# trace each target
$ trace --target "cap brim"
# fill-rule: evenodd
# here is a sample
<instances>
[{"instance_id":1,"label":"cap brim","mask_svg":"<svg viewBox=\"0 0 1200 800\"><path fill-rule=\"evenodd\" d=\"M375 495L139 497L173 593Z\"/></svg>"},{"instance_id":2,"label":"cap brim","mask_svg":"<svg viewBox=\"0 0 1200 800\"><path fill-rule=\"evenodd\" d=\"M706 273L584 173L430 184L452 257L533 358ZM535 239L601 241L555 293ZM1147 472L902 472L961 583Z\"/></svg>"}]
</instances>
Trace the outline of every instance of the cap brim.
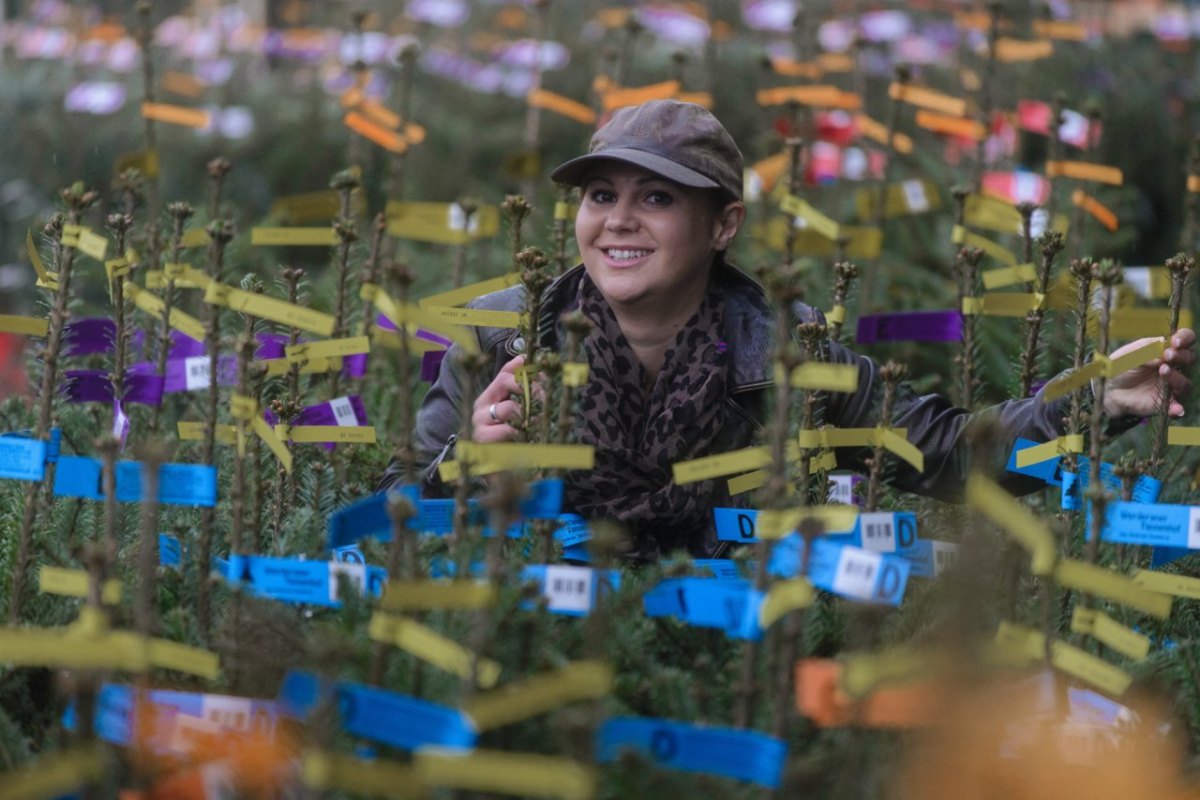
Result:
<instances>
[{"instance_id":1,"label":"cap brim","mask_svg":"<svg viewBox=\"0 0 1200 800\"><path fill-rule=\"evenodd\" d=\"M588 175L595 167L597 162L604 160L617 161L636 165L682 185L697 188L720 188L720 184L696 171L653 153L629 148L613 148L575 158L560 165L549 176L556 182L574 186L580 186Z\"/></svg>"}]
</instances>

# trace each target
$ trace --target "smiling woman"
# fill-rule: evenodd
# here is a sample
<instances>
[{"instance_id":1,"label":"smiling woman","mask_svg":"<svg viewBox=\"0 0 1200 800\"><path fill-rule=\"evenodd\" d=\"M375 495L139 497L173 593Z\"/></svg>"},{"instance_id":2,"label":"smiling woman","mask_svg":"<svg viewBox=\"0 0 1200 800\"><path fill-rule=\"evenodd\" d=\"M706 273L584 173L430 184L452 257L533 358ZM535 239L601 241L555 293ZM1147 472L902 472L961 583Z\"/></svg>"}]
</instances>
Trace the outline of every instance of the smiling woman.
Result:
<instances>
[{"instance_id":1,"label":"smiling woman","mask_svg":"<svg viewBox=\"0 0 1200 800\"><path fill-rule=\"evenodd\" d=\"M582 189L575 230L582 262L556 280L543 292L539 347L557 350L564 337L561 314L580 310L593 324L585 343L590 380L580 391L572 438L595 449L595 468L566 472L563 510L623 524L630 536L631 558L648 561L678 548L704 558L718 553L712 508L747 505L744 496L730 497L726 480L674 484L673 464L759 443L772 376L774 313L759 284L725 261L725 253L744 221L742 155L724 127L704 107L665 99L618 111L593 137L589 153L559 166L551 177ZM997 420L1005 454L1019 437L1045 442L1062 434L1066 399L1046 403L1040 394L971 414L936 395L920 396L903 384L894 399L892 421L924 455L924 472L900 464L889 479L897 488L960 502L968 469L966 434L985 414ZM494 378L477 397L466 397L455 345L419 410L414 440L422 470L419 476L404 476L398 460L389 467L381 485L418 478L427 497L445 493L436 467L454 453L462 404L471 403L474 441L499 442L517 438L521 388L513 373L523 362L524 341L512 330L476 328L480 350L491 358ZM1111 416L1149 415L1158 406L1159 376L1165 374L1175 395L1182 398L1191 385L1179 369L1192 363L1193 332L1176 331L1162 359L1115 377L1104 400ZM875 361L831 342L822 355L826 361L857 366L859 387L851 393L825 392L819 401L821 418L832 426L860 428L878 425L883 382ZM479 298L472 306L520 312L525 304L521 286ZM839 468L861 469L868 448L836 448ZM1010 473L1000 481L1012 494L1040 489L1041 481ZM797 322L824 322L819 311L798 302L793 309ZM1171 414L1183 415L1182 405L1172 402ZM1117 354L1134 349L1145 341L1124 346Z\"/></svg>"}]
</instances>

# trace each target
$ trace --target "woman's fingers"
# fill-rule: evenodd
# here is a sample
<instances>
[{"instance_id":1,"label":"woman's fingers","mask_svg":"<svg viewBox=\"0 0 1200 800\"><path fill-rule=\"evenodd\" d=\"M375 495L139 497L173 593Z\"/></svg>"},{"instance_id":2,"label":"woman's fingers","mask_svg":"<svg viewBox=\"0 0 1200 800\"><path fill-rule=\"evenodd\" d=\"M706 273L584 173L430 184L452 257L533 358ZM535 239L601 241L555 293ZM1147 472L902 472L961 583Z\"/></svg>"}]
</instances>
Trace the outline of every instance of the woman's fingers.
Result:
<instances>
[{"instance_id":1,"label":"woman's fingers","mask_svg":"<svg viewBox=\"0 0 1200 800\"><path fill-rule=\"evenodd\" d=\"M472 440L482 443L506 441L517 437L517 430L508 423L521 419L523 412L521 405L508 398L513 394L522 395L522 388L513 373L525 362L523 354L507 362L491 382L476 399L472 412L473 432Z\"/></svg>"}]
</instances>

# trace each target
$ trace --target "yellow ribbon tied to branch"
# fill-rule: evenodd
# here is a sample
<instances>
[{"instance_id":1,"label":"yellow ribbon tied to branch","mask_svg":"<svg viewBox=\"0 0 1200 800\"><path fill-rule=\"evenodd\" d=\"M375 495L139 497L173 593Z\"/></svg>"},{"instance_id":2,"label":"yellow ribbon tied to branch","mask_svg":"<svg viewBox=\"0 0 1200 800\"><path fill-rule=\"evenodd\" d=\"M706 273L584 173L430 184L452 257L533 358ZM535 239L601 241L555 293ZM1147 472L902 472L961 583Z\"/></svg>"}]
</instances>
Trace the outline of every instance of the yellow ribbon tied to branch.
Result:
<instances>
[{"instance_id":1,"label":"yellow ribbon tied to branch","mask_svg":"<svg viewBox=\"0 0 1200 800\"><path fill-rule=\"evenodd\" d=\"M260 415L257 399L235 393L231 398L230 413L237 422L237 443L239 457L245 457L246 427L248 422L253 432L267 445L280 461L286 472L290 473L292 468L292 455L282 440L277 436L275 431Z\"/></svg>"}]
</instances>

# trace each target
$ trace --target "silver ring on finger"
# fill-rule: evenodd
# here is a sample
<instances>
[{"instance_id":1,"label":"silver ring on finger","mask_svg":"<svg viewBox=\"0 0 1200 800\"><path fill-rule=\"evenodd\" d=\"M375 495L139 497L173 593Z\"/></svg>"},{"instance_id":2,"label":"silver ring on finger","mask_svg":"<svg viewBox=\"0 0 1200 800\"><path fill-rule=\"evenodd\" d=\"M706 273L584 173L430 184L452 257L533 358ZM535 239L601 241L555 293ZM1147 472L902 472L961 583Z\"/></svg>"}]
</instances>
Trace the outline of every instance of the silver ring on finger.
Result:
<instances>
[{"instance_id":1,"label":"silver ring on finger","mask_svg":"<svg viewBox=\"0 0 1200 800\"><path fill-rule=\"evenodd\" d=\"M488 410L489 415L491 419L494 424L500 424L501 421L497 413L497 403L492 403Z\"/></svg>"}]
</instances>

